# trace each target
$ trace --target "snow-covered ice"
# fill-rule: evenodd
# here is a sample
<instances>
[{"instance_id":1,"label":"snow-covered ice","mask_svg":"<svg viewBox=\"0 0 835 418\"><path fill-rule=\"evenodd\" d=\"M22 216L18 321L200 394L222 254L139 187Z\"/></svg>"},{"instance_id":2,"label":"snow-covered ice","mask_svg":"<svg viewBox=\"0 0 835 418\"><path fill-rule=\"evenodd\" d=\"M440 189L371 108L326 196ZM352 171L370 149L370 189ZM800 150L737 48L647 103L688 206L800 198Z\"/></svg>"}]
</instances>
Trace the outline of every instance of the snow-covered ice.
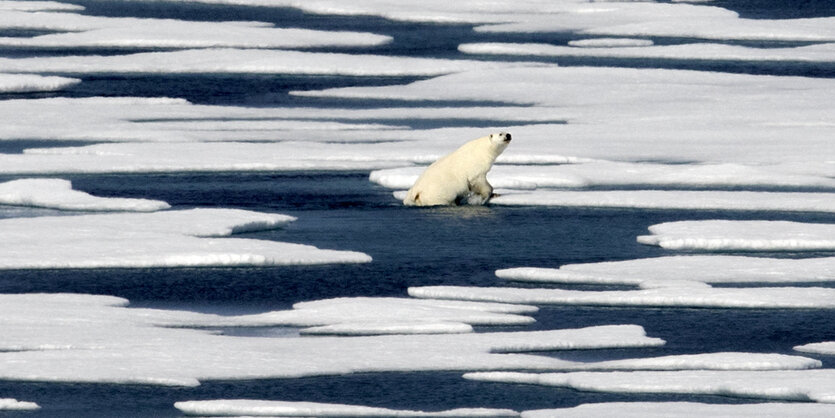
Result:
<instances>
[{"instance_id":1,"label":"snow-covered ice","mask_svg":"<svg viewBox=\"0 0 835 418\"><path fill-rule=\"evenodd\" d=\"M454 370L459 371L488 370L556 370L573 363L545 356L518 354L527 351L629 347L653 347L664 344L662 340L646 336L642 327L631 325L605 326L550 331L359 337L256 338L219 335L213 332L186 328L190 324L221 320L232 321L236 318L180 311L126 308L127 301L116 297L66 294L24 294L20 295L0 295L0 322L5 333L0 348L0 360L5 365L0 372L1 379L24 381L136 383L165 385L198 385L200 380L225 379L288 378L361 372Z\"/></svg>"},{"instance_id":2,"label":"snow-covered ice","mask_svg":"<svg viewBox=\"0 0 835 418\"><path fill-rule=\"evenodd\" d=\"M694 255L690 256L671 256L596 263L570 264L555 268L520 267L497 270L496 275L501 278L511 280L537 282L642 285L657 286L661 283L669 283L672 287L676 282L731 283L803 283L835 281L835 258L829 257L795 259L783 258L749 257L724 255Z\"/></svg>"},{"instance_id":3,"label":"snow-covered ice","mask_svg":"<svg viewBox=\"0 0 835 418\"><path fill-rule=\"evenodd\" d=\"M789 193L726 191L639 190L619 191L539 191L502 194L489 202L496 205L524 205L576 207L630 208L643 209L712 210L752 211L809 212L835 212L835 193Z\"/></svg>"},{"instance_id":4,"label":"snow-covered ice","mask_svg":"<svg viewBox=\"0 0 835 418\"><path fill-rule=\"evenodd\" d=\"M798 346L794 347L794 349L801 352L808 353L828 355L835 355L835 341L831 342L824 342L812 343Z\"/></svg>"},{"instance_id":5,"label":"snow-covered ice","mask_svg":"<svg viewBox=\"0 0 835 418\"><path fill-rule=\"evenodd\" d=\"M0 269L142 267L273 265L340 263L362 263L370 261L370 257L362 253L347 251L323 250L312 246L254 239L226 238L231 234L279 227L295 219L289 216L228 209L193 209L148 213L128 213L5 219L0 222L0 230L7 248L0 257Z\"/></svg>"},{"instance_id":6,"label":"snow-covered ice","mask_svg":"<svg viewBox=\"0 0 835 418\"><path fill-rule=\"evenodd\" d=\"M360 335L383 334L428 334L472 332L472 325L524 325L532 323L534 319L523 314L536 312L537 308L531 306L464 302L418 300L406 298L379 298L360 297L356 298L340 298L298 303L294 305L292 310L237 317L233 324L253 326L272 326L283 325L305 327L300 331L304 334L349 334ZM222 321L213 325L223 325Z\"/></svg>"},{"instance_id":7,"label":"snow-covered ice","mask_svg":"<svg viewBox=\"0 0 835 418\"><path fill-rule=\"evenodd\" d=\"M2 398L0 401L0 411L32 411L40 409L40 407L37 403L25 401L20 401L16 399L10 398Z\"/></svg>"},{"instance_id":8,"label":"snow-covered ice","mask_svg":"<svg viewBox=\"0 0 835 418\"><path fill-rule=\"evenodd\" d=\"M167 209L171 206L165 202L146 199L118 198L109 198L97 197L84 192L73 190L70 181L59 179L21 179L0 183L0 204L52 208L64 210L91 211L125 211L150 212Z\"/></svg>"},{"instance_id":9,"label":"snow-covered ice","mask_svg":"<svg viewBox=\"0 0 835 418\"><path fill-rule=\"evenodd\" d=\"M459 46L459 51L470 54L518 55L521 56L618 58L736 61L745 61L830 63L835 62L835 43L820 44L787 48L757 48L733 45L706 43L654 46L643 45L631 46L628 41L621 45L607 45L603 43L598 47L593 43L588 42L579 45L561 46L547 44L487 43L463 44ZM585 47L577 48L589 44L596 47L592 48Z\"/></svg>"},{"instance_id":10,"label":"snow-covered ice","mask_svg":"<svg viewBox=\"0 0 835 418\"><path fill-rule=\"evenodd\" d=\"M184 401L175 403L175 407L188 416L262 416L285 417L517 417L520 413L505 409L467 408L433 412L393 409L352 405L304 402L273 401L241 399L225 399L223 400L195 401Z\"/></svg>"},{"instance_id":11,"label":"snow-covered ice","mask_svg":"<svg viewBox=\"0 0 835 418\"><path fill-rule=\"evenodd\" d=\"M81 6L53 1L32 1L2 0L0 3L0 10L4 11L27 11L31 12L42 11L76 11L85 9Z\"/></svg>"},{"instance_id":12,"label":"snow-covered ice","mask_svg":"<svg viewBox=\"0 0 835 418\"><path fill-rule=\"evenodd\" d=\"M491 372L466 374L464 378L483 381L532 384L572 388L583 391L626 393L698 394L758 398L774 400L809 401L824 403L835 403L835 371L830 369L810 370L742 371L711 371L707 370L679 371L590 372L554 373L537 374L533 373Z\"/></svg>"},{"instance_id":13,"label":"snow-covered ice","mask_svg":"<svg viewBox=\"0 0 835 418\"><path fill-rule=\"evenodd\" d=\"M647 39L619 38L589 38L574 40L567 42L570 46L582 48L598 48L621 47L645 47L654 45L654 41Z\"/></svg>"},{"instance_id":14,"label":"snow-covered ice","mask_svg":"<svg viewBox=\"0 0 835 418\"><path fill-rule=\"evenodd\" d=\"M399 86L333 88L317 91L300 91L293 94L316 97L386 99L415 101L467 101L511 104L566 109L567 124L513 127L514 143L498 162L512 162L517 155L557 154L579 158L627 162L687 162L697 167L680 167L707 174L704 164L732 164L716 174L739 179L745 171L758 173L758 178L771 171L783 174L831 177L835 171L835 153L829 143L835 129L835 120L827 105L835 92L833 79L794 77L775 77L680 70L537 66L518 65L512 68L494 69L478 68ZM656 171L659 166L645 166Z\"/></svg>"},{"instance_id":15,"label":"snow-covered ice","mask_svg":"<svg viewBox=\"0 0 835 418\"><path fill-rule=\"evenodd\" d=\"M209 48L290 48L372 46L382 45L391 41L390 37L376 34L340 31L325 31L291 28L276 28L272 24L259 22L211 22L187 20L136 18L119 18L83 15L74 13L35 13L20 11L4 11L0 16L0 29L6 28L51 31L57 32L30 37L0 37L0 46L18 47L75 48Z\"/></svg>"},{"instance_id":16,"label":"snow-covered ice","mask_svg":"<svg viewBox=\"0 0 835 418\"><path fill-rule=\"evenodd\" d=\"M516 124L557 122L565 116L562 110L544 107L532 109L515 106L484 107L392 108L330 108L326 111L315 108L272 108L196 105L181 99L114 97L24 99L0 101L0 114L6 123L0 126L0 140L17 140L25 139L121 142L281 141L285 140L352 143L361 142L391 143L401 141L429 141L433 138L466 138L480 133L483 129L408 130L396 127L418 119L431 123L438 120L458 122L499 120ZM426 148L423 153L438 153L442 151ZM381 122L372 125L369 120Z\"/></svg>"},{"instance_id":17,"label":"snow-covered ice","mask_svg":"<svg viewBox=\"0 0 835 418\"><path fill-rule=\"evenodd\" d=\"M725 352L685 355L675 355L659 357L639 358L584 363L571 367L566 367L566 370L574 369L581 370L606 370L610 371L623 370L750 370L780 370L813 369L820 368L823 364L818 360L797 356L793 356L777 354Z\"/></svg>"},{"instance_id":18,"label":"snow-covered ice","mask_svg":"<svg viewBox=\"0 0 835 418\"><path fill-rule=\"evenodd\" d=\"M445 74L480 67L492 68L506 66L502 64L487 64L475 61L387 56L367 54L328 53L279 50L219 48L208 48L158 52L146 52L123 55L70 56L15 58L0 58L0 68L7 72L39 73L102 74L106 73L129 74L224 74L228 73L243 74L295 74L373 76L424 76Z\"/></svg>"},{"instance_id":19,"label":"snow-covered ice","mask_svg":"<svg viewBox=\"0 0 835 418\"><path fill-rule=\"evenodd\" d=\"M763 19L743 19L735 12L708 4L699 4L609 1L590 3L580 0L543 3L535 0L486 2L475 0L451 3L440 0L425 1L418 3L383 0L364 0L347 3L331 0L317 0L301 2L293 0L199 0L200 2L216 4L238 4L280 7L284 6L297 7L309 13L378 16L398 21L483 24L475 30L494 33L517 32L549 32L553 33L570 32L593 35L639 37L670 37L716 39L751 39L825 41L835 39L831 18L767 20Z\"/></svg>"},{"instance_id":20,"label":"snow-covered ice","mask_svg":"<svg viewBox=\"0 0 835 418\"><path fill-rule=\"evenodd\" d=\"M783 418L791 416L813 418L826 418L835 415L835 406L827 404L789 402L787 403L715 404L709 404L690 402L615 402L610 403L600 403L584 404L571 408L525 411L520 415L524 418L590 418L611 417L613 412L617 410L617 416L623 418L687 418L696 416L707 418Z\"/></svg>"},{"instance_id":21,"label":"snow-covered ice","mask_svg":"<svg viewBox=\"0 0 835 418\"><path fill-rule=\"evenodd\" d=\"M53 76L44 76L29 74L12 74L0 73L0 93L17 93L40 92L61 90L79 83L82 80L72 78Z\"/></svg>"},{"instance_id":22,"label":"snow-covered ice","mask_svg":"<svg viewBox=\"0 0 835 418\"><path fill-rule=\"evenodd\" d=\"M650 186L703 187L753 186L792 187L818 187L835 188L835 180L826 176L806 175L787 172L779 165L757 167L737 164L666 164L639 162L593 161L565 158L567 164L551 165L506 165L507 159L519 157L500 157L488 176L495 187L515 189L552 188L572 188L602 186ZM408 189L422 172L419 166L373 171L369 180L390 188ZM547 202L552 194L536 192L529 200L533 202Z\"/></svg>"},{"instance_id":23,"label":"snow-covered ice","mask_svg":"<svg viewBox=\"0 0 835 418\"><path fill-rule=\"evenodd\" d=\"M491 204L502 205L535 205L569 207L589 207L692 210L766 211L795 212L835 212L835 193L791 193L728 191L687 191L631 190L629 191L539 191L503 194L491 200Z\"/></svg>"},{"instance_id":24,"label":"snow-covered ice","mask_svg":"<svg viewBox=\"0 0 835 418\"><path fill-rule=\"evenodd\" d=\"M692 307L707 308L741 308L774 309L819 308L835 309L835 289L812 287L715 288L699 282L681 281L672 283L666 282L659 283L657 288L646 282L644 290L590 291L540 288L471 287L457 286L433 286L409 288L409 295L420 298L507 303L608 306Z\"/></svg>"},{"instance_id":25,"label":"snow-covered ice","mask_svg":"<svg viewBox=\"0 0 835 418\"><path fill-rule=\"evenodd\" d=\"M667 249L682 250L691 249L715 251L737 250L742 251L798 251L835 250L835 225L831 224L808 223L785 221L743 221L708 220L704 221L682 221L659 224L649 227L650 235L638 236L638 242L649 245L656 245Z\"/></svg>"}]
</instances>

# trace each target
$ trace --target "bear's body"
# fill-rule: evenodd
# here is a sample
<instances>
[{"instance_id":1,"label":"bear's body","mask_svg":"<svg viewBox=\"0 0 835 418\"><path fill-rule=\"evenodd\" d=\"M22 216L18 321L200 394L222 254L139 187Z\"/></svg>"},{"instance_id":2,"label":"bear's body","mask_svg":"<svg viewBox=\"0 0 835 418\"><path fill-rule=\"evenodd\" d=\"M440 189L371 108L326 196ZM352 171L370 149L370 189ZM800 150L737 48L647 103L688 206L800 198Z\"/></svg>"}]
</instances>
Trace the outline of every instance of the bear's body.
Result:
<instances>
[{"instance_id":1,"label":"bear's body","mask_svg":"<svg viewBox=\"0 0 835 418\"><path fill-rule=\"evenodd\" d=\"M468 142L450 154L436 161L425 170L409 191L403 203L410 206L429 206L458 204L465 198L472 204L485 204L492 195L493 188L488 182L486 176L495 160L507 146L511 140L511 134L503 132L482 137Z\"/></svg>"}]
</instances>

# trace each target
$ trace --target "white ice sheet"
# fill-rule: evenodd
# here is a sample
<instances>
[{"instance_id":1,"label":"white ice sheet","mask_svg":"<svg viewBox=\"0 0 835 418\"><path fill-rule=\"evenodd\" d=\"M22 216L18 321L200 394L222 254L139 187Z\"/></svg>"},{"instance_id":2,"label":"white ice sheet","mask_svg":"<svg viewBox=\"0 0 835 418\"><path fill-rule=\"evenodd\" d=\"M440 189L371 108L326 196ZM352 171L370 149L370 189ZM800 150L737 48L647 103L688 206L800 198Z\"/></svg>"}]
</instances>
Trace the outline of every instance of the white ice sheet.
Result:
<instances>
[{"instance_id":1,"label":"white ice sheet","mask_svg":"<svg viewBox=\"0 0 835 418\"><path fill-rule=\"evenodd\" d=\"M193 325L295 326L304 328L300 332L307 334L374 335L379 334L431 334L473 332L472 325L526 325L534 322L534 318L522 314L536 312L537 308L531 306L464 302L418 300L406 298L381 298L357 297L353 298L340 298L298 303L294 305L292 310L270 312L262 314L235 317L230 324L221 319Z\"/></svg>"},{"instance_id":2,"label":"white ice sheet","mask_svg":"<svg viewBox=\"0 0 835 418\"><path fill-rule=\"evenodd\" d=\"M508 66L504 64L488 64L472 61L388 56L365 54L326 53L277 50L219 48L207 48L162 52L146 52L123 55L95 56L71 56L16 58L0 58L0 68L9 72L35 73L46 72L80 74L101 74L106 73L129 74L292 74L370 76L424 76L444 74L467 70L477 66L489 68Z\"/></svg>"},{"instance_id":3,"label":"white ice sheet","mask_svg":"<svg viewBox=\"0 0 835 418\"><path fill-rule=\"evenodd\" d=\"M296 218L288 216L229 209L194 209L148 213L127 213L7 219L0 221L0 231L8 247L0 256L0 269L81 268L204 266L283 265L293 264L360 263L371 261L369 256L359 252L326 250L307 245L243 238L227 238L231 234L266 229L278 228Z\"/></svg>"},{"instance_id":4,"label":"white ice sheet","mask_svg":"<svg viewBox=\"0 0 835 418\"><path fill-rule=\"evenodd\" d=\"M490 204L571 207L586 207L652 209L691 210L766 211L775 212L835 212L835 193L790 193L734 191L672 191L650 190L608 191L552 191L539 190L528 192L503 194L491 200Z\"/></svg>"},{"instance_id":5,"label":"white ice sheet","mask_svg":"<svg viewBox=\"0 0 835 418\"><path fill-rule=\"evenodd\" d=\"M92 211L124 211L151 212L166 209L171 206L165 202L147 199L113 198L97 197L84 192L73 190L70 181L59 179L21 179L0 183L0 204L7 205L28 206L50 208L65 210Z\"/></svg>"},{"instance_id":6,"label":"white ice sheet","mask_svg":"<svg viewBox=\"0 0 835 418\"><path fill-rule=\"evenodd\" d=\"M605 47L585 48L586 42L576 46L559 46L547 44L495 43L485 43L463 44L459 46L459 51L470 54L512 55L525 56L618 58L651 59L699 60L762 62L792 62L825 63L835 62L835 43L786 48L757 48L734 45L707 43L656 46L648 45L620 47Z\"/></svg>"},{"instance_id":7,"label":"white ice sheet","mask_svg":"<svg viewBox=\"0 0 835 418\"><path fill-rule=\"evenodd\" d=\"M690 371L656 372L645 371L629 372L605 372L548 373L544 374L496 372L466 374L466 378L482 381L535 384L548 386L567 387L584 391L623 393L654 393L699 394L743 397L776 400L811 401L823 403L835 403L835 372L831 369L817 369L819 370L759 371Z\"/></svg>"},{"instance_id":8,"label":"white ice sheet","mask_svg":"<svg viewBox=\"0 0 835 418\"><path fill-rule=\"evenodd\" d=\"M776 403L724 404L708 404L689 402L615 402L603 403L583 404L573 408L527 411L522 412L522 418L547 418L551 417L572 418L591 418L610 417L613 411L617 411L617 416L623 418L687 418L696 416L707 418L783 418L791 416L799 416L811 418L826 418L835 415L835 406L827 404L794 403Z\"/></svg>"},{"instance_id":9,"label":"white ice sheet","mask_svg":"<svg viewBox=\"0 0 835 418\"><path fill-rule=\"evenodd\" d=\"M571 290L543 288L468 287L458 286L437 286L409 288L409 295L419 298L528 304L585 305L602 306L633 306L731 308L781 309L798 308L818 308L835 309L835 288L802 287L714 288L699 282L678 281L674 283L662 282L657 288L646 284L647 288L638 290L594 291Z\"/></svg>"},{"instance_id":10,"label":"white ice sheet","mask_svg":"<svg viewBox=\"0 0 835 418\"><path fill-rule=\"evenodd\" d=\"M82 80L72 78L53 76L44 76L29 74L12 74L0 73L0 93L18 93L41 92L62 90L68 87L78 84Z\"/></svg>"},{"instance_id":11,"label":"white ice sheet","mask_svg":"<svg viewBox=\"0 0 835 418\"><path fill-rule=\"evenodd\" d=\"M2 398L0 401L0 411L34 411L40 409L40 407L37 403L24 401L20 401L16 399L10 398Z\"/></svg>"},{"instance_id":12,"label":"white ice sheet","mask_svg":"<svg viewBox=\"0 0 835 418\"><path fill-rule=\"evenodd\" d=\"M667 283L671 286L680 281L693 281L707 283L768 283L779 284L821 282L835 281L835 258L830 257L793 259L718 255L694 255L690 256L671 256L608 262L563 265L559 268L542 268L526 267L503 269L495 271L498 277L510 280L538 282L643 285L656 287L663 283Z\"/></svg>"},{"instance_id":13,"label":"white ice sheet","mask_svg":"<svg viewBox=\"0 0 835 418\"><path fill-rule=\"evenodd\" d=\"M731 250L754 251L802 251L831 250L835 249L835 224L807 223L784 221L741 221L707 220L705 221L681 221L654 225L649 228L651 235L639 236L638 242L649 245L657 245L664 248L679 250L690 249L714 251Z\"/></svg>"},{"instance_id":14,"label":"white ice sheet","mask_svg":"<svg viewBox=\"0 0 835 418\"><path fill-rule=\"evenodd\" d=\"M482 408L460 409L432 412L369 407L354 405L277 401L234 399L225 400L191 401L175 402L175 407L188 416L245 416L306 417L515 417L520 415L516 411L504 409L492 409Z\"/></svg>"},{"instance_id":15,"label":"white ice sheet","mask_svg":"<svg viewBox=\"0 0 835 418\"><path fill-rule=\"evenodd\" d=\"M242 48L303 48L328 46L333 47L365 47L381 45L391 41L391 37L367 33L340 31L325 31L290 28L276 28L272 24L260 22L211 22L190 20L135 18L120 18L84 15L73 13L35 13L19 11L7 11L0 15L0 29L7 28L50 31L57 32L30 37L0 37L0 46L35 48L43 47L48 48L199 48L237 47Z\"/></svg>"},{"instance_id":16,"label":"white ice sheet","mask_svg":"<svg viewBox=\"0 0 835 418\"><path fill-rule=\"evenodd\" d=\"M188 324L216 320L219 316L179 311L126 308L127 300L103 296L56 294L27 294L23 295L0 295L0 323L5 333L0 345L1 379L24 381L136 383L166 385L198 385L200 380L216 379L288 378L320 375L391 371L558 369L572 363L550 357L517 353L527 351L616 347L653 347L663 344L663 340L647 337L641 327L628 325L532 332L356 337L255 338L218 335L213 332L182 328Z\"/></svg>"}]
</instances>

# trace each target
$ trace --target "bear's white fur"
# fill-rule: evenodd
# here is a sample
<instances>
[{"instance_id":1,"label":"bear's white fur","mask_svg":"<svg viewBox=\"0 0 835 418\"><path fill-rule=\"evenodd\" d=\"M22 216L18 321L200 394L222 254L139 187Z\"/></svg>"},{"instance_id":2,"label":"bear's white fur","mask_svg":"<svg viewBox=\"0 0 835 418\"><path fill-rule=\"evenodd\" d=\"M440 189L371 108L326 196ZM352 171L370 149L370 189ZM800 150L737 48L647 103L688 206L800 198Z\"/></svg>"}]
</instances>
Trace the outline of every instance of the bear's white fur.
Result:
<instances>
[{"instance_id":1,"label":"bear's white fur","mask_svg":"<svg viewBox=\"0 0 835 418\"><path fill-rule=\"evenodd\" d=\"M468 204L484 204L491 198L493 190L486 177L487 173L496 159L511 142L511 134L503 132L489 135L468 142L450 154L436 161L425 170L409 191L403 203L410 206L429 206L458 204L466 199Z\"/></svg>"}]
</instances>

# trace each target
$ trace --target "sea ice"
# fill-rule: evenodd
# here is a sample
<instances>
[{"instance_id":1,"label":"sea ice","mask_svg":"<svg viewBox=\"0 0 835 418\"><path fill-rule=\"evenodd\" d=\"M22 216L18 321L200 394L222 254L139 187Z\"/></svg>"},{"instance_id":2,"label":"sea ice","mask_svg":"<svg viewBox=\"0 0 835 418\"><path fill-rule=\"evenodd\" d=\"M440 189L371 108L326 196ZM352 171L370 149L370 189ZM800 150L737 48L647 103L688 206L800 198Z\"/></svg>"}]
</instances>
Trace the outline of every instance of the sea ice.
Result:
<instances>
[{"instance_id":1,"label":"sea ice","mask_svg":"<svg viewBox=\"0 0 835 418\"><path fill-rule=\"evenodd\" d=\"M470 373L464 376L469 379L483 381L532 384L572 388L584 391L623 393L653 393L698 394L798 401L813 401L823 403L835 403L835 370L829 369L811 370L743 371L653 371L546 373L542 374L502 372Z\"/></svg>"},{"instance_id":2,"label":"sea ice","mask_svg":"<svg viewBox=\"0 0 835 418\"><path fill-rule=\"evenodd\" d=\"M469 101L570 109L566 124L513 128L514 143L498 162L512 162L516 155L556 154L580 158L627 162L686 162L697 167L679 167L680 173L689 168L706 176L709 165L722 169L716 174L739 182L745 171L756 173L759 179L770 173L832 177L835 172L835 153L829 143L835 129L835 120L827 105L835 92L834 80L799 77L774 77L679 70L537 66L519 64L515 68L487 69L479 68L419 81L404 86L354 87L298 92L292 94L312 97L386 99L415 101ZM664 167L649 165L642 168L657 170ZM715 105L717 98L721 98L721 105Z\"/></svg>"},{"instance_id":3,"label":"sea ice","mask_svg":"<svg viewBox=\"0 0 835 418\"><path fill-rule=\"evenodd\" d=\"M780 221L743 221L708 220L704 221L686 221L672 222L654 225L648 229L652 235L638 236L638 242L649 245L655 245L668 249L680 250L691 249L714 251L736 250L741 251L800 251L835 250L835 225L827 224Z\"/></svg>"},{"instance_id":4,"label":"sea ice","mask_svg":"<svg viewBox=\"0 0 835 418\"><path fill-rule=\"evenodd\" d=\"M0 68L7 72L40 73L101 74L106 73L129 74L212 74L225 73L248 74L297 74L365 76L429 76L463 71L474 67L493 68L508 65L461 60L384 56L380 55L308 52L285 50L207 48L160 52L146 52L123 55L95 56L71 56L16 58L0 58Z\"/></svg>"},{"instance_id":5,"label":"sea ice","mask_svg":"<svg viewBox=\"0 0 835 418\"><path fill-rule=\"evenodd\" d=\"M631 208L650 209L753 211L806 212L835 212L835 193L790 193L735 191L672 191L650 190L608 191L550 191L538 190L529 192L503 194L491 200L491 204L502 205L523 205L573 207Z\"/></svg>"},{"instance_id":6,"label":"sea ice","mask_svg":"<svg viewBox=\"0 0 835 418\"><path fill-rule=\"evenodd\" d=\"M386 334L426 334L472 332L472 325L525 325L534 322L533 318L519 314L536 312L537 308L531 306L464 302L419 300L403 298L377 298L359 297L357 298L341 298L297 303L289 311L275 311L262 314L235 317L232 325L222 321L192 325L204 325L290 326L303 327L301 334L344 334L363 335Z\"/></svg>"},{"instance_id":7,"label":"sea ice","mask_svg":"<svg viewBox=\"0 0 835 418\"><path fill-rule=\"evenodd\" d=\"M0 401L0 411L32 411L40 409L40 406L36 403L32 402L20 401L10 398L2 398Z\"/></svg>"},{"instance_id":8,"label":"sea ice","mask_svg":"<svg viewBox=\"0 0 835 418\"><path fill-rule=\"evenodd\" d=\"M830 355L835 355L835 342L821 342L817 343L812 343L798 346L794 347L794 349L801 352L817 354Z\"/></svg>"},{"instance_id":9,"label":"sea ice","mask_svg":"<svg viewBox=\"0 0 835 418\"><path fill-rule=\"evenodd\" d=\"M607 1L590 3L578 0L544 3L540 1L496 1L487 3L475 0L450 3L439 0L411 3L383 0L365 0L348 3L331 0L316 0L301 2L290 0L198 0L204 3L250 5L280 7L295 7L310 13L348 15L363 15L380 16L392 20L426 22L483 24L475 30L487 32L514 32L518 33L545 32L576 32L593 35L643 37L665 37L723 39L799 40L825 41L835 39L831 18L770 20L764 19L743 19L735 12L710 5L640 2Z\"/></svg>"},{"instance_id":10,"label":"sea ice","mask_svg":"<svg viewBox=\"0 0 835 418\"><path fill-rule=\"evenodd\" d=\"M167 19L119 18L83 15L74 13L33 13L21 11L6 11L0 17L0 29L8 28L50 31L59 32L30 37L0 37L0 46L50 48L219 48L227 47L250 48L289 48L375 46L391 42L391 37L376 34L340 31L325 31L291 28L277 28L268 23L256 22L213 22Z\"/></svg>"},{"instance_id":11,"label":"sea ice","mask_svg":"<svg viewBox=\"0 0 835 418\"><path fill-rule=\"evenodd\" d=\"M54 76L45 76L26 74L10 74L0 73L0 93L22 93L35 92L54 91L61 90L74 85L80 83L79 79Z\"/></svg>"},{"instance_id":12,"label":"sea ice","mask_svg":"<svg viewBox=\"0 0 835 418\"><path fill-rule=\"evenodd\" d=\"M702 43L675 45L651 46L642 45L636 46L625 45L597 46L593 43L594 48L577 48L586 45L559 46L547 44L493 43L460 44L459 51L470 54L484 54L530 56L570 57L621 58L697 60L750 61L776 61L830 63L835 62L835 43L786 48L757 48L734 45Z\"/></svg>"},{"instance_id":13,"label":"sea ice","mask_svg":"<svg viewBox=\"0 0 835 418\"><path fill-rule=\"evenodd\" d=\"M622 47L645 47L654 45L654 41L647 39L621 38L590 38L586 39L582 39L569 41L569 46L584 48L599 48Z\"/></svg>"},{"instance_id":14,"label":"sea ice","mask_svg":"<svg viewBox=\"0 0 835 418\"><path fill-rule=\"evenodd\" d=\"M23 179L0 183L0 204L52 208L64 210L93 211L124 211L151 212L166 209L170 207L166 202L144 199L118 198L106 198L93 196L84 192L73 190L70 181L59 179Z\"/></svg>"},{"instance_id":15,"label":"sea ice","mask_svg":"<svg viewBox=\"0 0 835 418\"><path fill-rule=\"evenodd\" d=\"M0 231L7 246L0 260L0 269L151 267L233 265L272 265L370 262L370 257L366 254L348 251L323 250L312 246L254 239L224 238L231 234L279 227L295 219L289 216L228 209L194 209L148 213L105 214L7 219L0 221Z\"/></svg>"},{"instance_id":16,"label":"sea ice","mask_svg":"<svg viewBox=\"0 0 835 418\"><path fill-rule=\"evenodd\" d=\"M500 188L526 189L555 187L568 188L603 186L655 186L698 187L753 186L790 187L816 187L835 188L835 180L826 176L796 174L786 171L779 165L757 167L737 164L667 164L640 162L622 162L565 158L565 164L555 165L505 165L509 160L518 156L500 157L490 174L491 184ZM422 172L420 166L373 171L369 180L390 188L408 189ZM526 199L531 204L548 204L548 197L561 195L547 192L537 192ZM825 200L826 195L809 195ZM510 198L521 202L522 197L515 196ZM567 196L582 196L576 193ZM715 196L724 196L722 192Z\"/></svg>"},{"instance_id":17,"label":"sea ice","mask_svg":"<svg viewBox=\"0 0 835 418\"><path fill-rule=\"evenodd\" d=\"M403 164L400 153L369 154L374 146L367 144L348 146L337 144L308 143L287 141L274 143L247 143L225 142L199 143L136 143L100 144L81 147L31 149L21 154L0 154L0 172L11 174L66 173L155 172L270 171L305 170L356 170L389 167Z\"/></svg>"},{"instance_id":18,"label":"sea ice","mask_svg":"<svg viewBox=\"0 0 835 418\"><path fill-rule=\"evenodd\" d=\"M783 418L791 416L813 418L826 418L835 415L835 406L827 404L805 403L776 403L726 404L708 404L689 402L620 402L616 403L604 403L584 404L571 408L525 411L520 415L524 418L590 418L611 417L613 412L617 410L617 416L621 418L688 418L692 417L715 418Z\"/></svg>"},{"instance_id":19,"label":"sea ice","mask_svg":"<svg viewBox=\"0 0 835 418\"><path fill-rule=\"evenodd\" d=\"M409 295L420 298L507 303L609 306L697 307L702 308L743 308L776 309L820 308L835 309L835 289L803 287L714 288L702 283L681 280L673 283L669 281L657 283L657 288L646 282L643 289L635 290L601 291L587 291L556 289L442 286L414 287L409 289Z\"/></svg>"},{"instance_id":20,"label":"sea ice","mask_svg":"<svg viewBox=\"0 0 835 418\"><path fill-rule=\"evenodd\" d=\"M433 412L405 410L348 405L319 403L233 399L223 400L193 401L176 402L174 406L188 416L262 416L285 417L434 417L518 417L519 413L511 410L501 409L471 408L449 410Z\"/></svg>"},{"instance_id":21,"label":"sea ice","mask_svg":"<svg viewBox=\"0 0 835 418\"><path fill-rule=\"evenodd\" d=\"M674 286L676 282L729 283L802 283L835 281L835 257L794 259L716 255L694 255L692 256L671 256L608 262L564 265L557 269L549 268L522 267L497 270L496 275L501 278L510 280L535 282L646 285L656 287L663 283Z\"/></svg>"},{"instance_id":22,"label":"sea ice","mask_svg":"<svg viewBox=\"0 0 835 418\"><path fill-rule=\"evenodd\" d=\"M113 97L22 99L0 101L0 116L5 122L0 128L0 140L62 140L116 142L125 141L146 142L269 141L302 141L355 143L359 142L390 143L409 141L431 142L432 138L465 138L483 133L484 129L398 129L396 125L419 120L428 123L453 123L458 124L491 122L520 124L558 122L565 117L565 110L544 107L531 109L514 106L485 107L373 108L365 109L329 108L325 111L315 108L273 108L195 105L182 99Z\"/></svg>"},{"instance_id":23,"label":"sea ice","mask_svg":"<svg viewBox=\"0 0 835 418\"><path fill-rule=\"evenodd\" d=\"M23 294L19 295L0 295L0 320L5 335L0 345L1 379L22 381L135 383L165 385L198 385L200 380L223 379L288 378L361 372L454 370L554 370L573 363L545 356L520 353L527 351L628 347L652 347L664 344L660 339L647 337L641 327L632 325L602 326L577 329L525 332L356 337L259 338L227 336L208 331L185 328L188 324L220 320L220 316L190 312L128 308L126 300L107 296L56 294ZM236 317L224 317L228 322Z\"/></svg>"},{"instance_id":24,"label":"sea ice","mask_svg":"<svg viewBox=\"0 0 835 418\"><path fill-rule=\"evenodd\" d=\"M3 0L0 3L0 10L5 11L27 11L31 12L40 11L71 11L81 10L85 9L81 6L70 4L51 1L27 1Z\"/></svg>"}]
</instances>

